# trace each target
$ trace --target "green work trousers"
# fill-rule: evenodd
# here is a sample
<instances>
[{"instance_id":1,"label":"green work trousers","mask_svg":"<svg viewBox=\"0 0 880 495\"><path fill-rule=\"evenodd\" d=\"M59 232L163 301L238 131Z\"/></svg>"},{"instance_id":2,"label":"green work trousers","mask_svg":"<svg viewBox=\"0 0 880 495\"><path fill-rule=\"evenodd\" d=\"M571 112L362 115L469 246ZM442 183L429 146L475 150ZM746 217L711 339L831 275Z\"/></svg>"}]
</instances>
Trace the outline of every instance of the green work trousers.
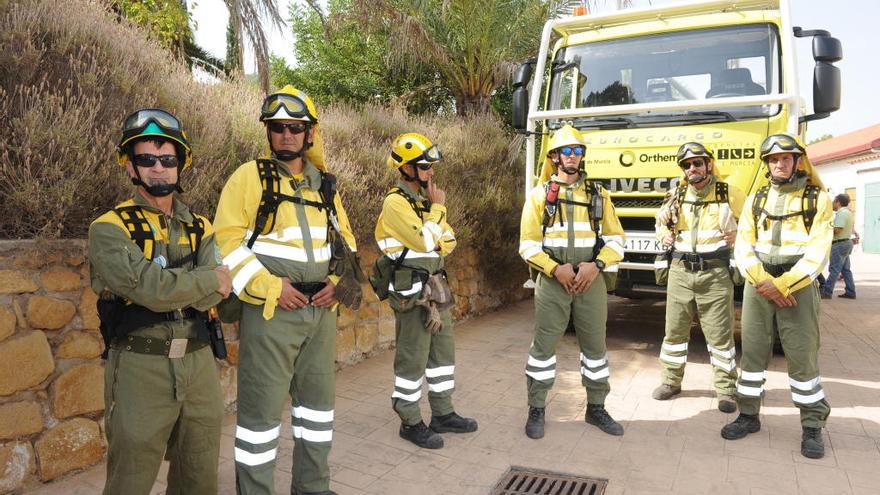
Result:
<instances>
[{"instance_id":1,"label":"green work trousers","mask_svg":"<svg viewBox=\"0 0 880 495\"><path fill-rule=\"evenodd\" d=\"M792 294L797 299L797 306L789 308L780 308L759 294L751 284L746 284L744 294L742 320L742 367L737 388L737 401L741 412L745 414L759 414L768 365L772 354L774 334L774 327L777 328L786 359L793 402L799 408L802 426L823 427L830 412L830 408L821 385L818 364L819 336L819 298L817 286L812 284Z\"/></svg>"},{"instance_id":2,"label":"green work trousers","mask_svg":"<svg viewBox=\"0 0 880 495\"><path fill-rule=\"evenodd\" d=\"M423 379L427 381L429 402L433 416L442 416L454 411L451 398L454 391L454 371L455 353L453 324L449 310L441 311L443 326L439 333L432 335L424 328L424 310L420 305L408 311L395 311L396 325L396 345L394 365L395 385L392 397L392 406L401 418L402 423L410 426L418 423L422 420L418 402L421 397Z\"/></svg>"},{"instance_id":3,"label":"green work trousers","mask_svg":"<svg viewBox=\"0 0 880 495\"><path fill-rule=\"evenodd\" d=\"M689 271L678 262L674 262L670 268L667 289L665 335L661 349L660 361L663 368L662 383L680 387L684 375L692 324L695 315L699 316L700 325L706 340L714 375L714 385L717 395L734 395L736 384L735 342L733 337L734 321L734 287L727 267L718 267L695 271Z\"/></svg>"},{"instance_id":4,"label":"green work trousers","mask_svg":"<svg viewBox=\"0 0 880 495\"><path fill-rule=\"evenodd\" d=\"M237 493L269 495L274 491L274 471L279 441L283 406L289 393L292 400L291 418L293 427L294 446L291 487L300 492L321 492L329 489L330 474L327 460L331 447L334 410L336 312L311 306L292 311L277 309L271 321L263 319L263 306L242 303L240 358L238 372L238 411L234 450Z\"/></svg>"},{"instance_id":5,"label":"green work trousers","mask_svg":"<svg viewBox=\"0 0 880 495\"><path fill-rule=\"evenodd\" d=\"M224 410L218 372L212 351L208 345L178 359L111 349L105 367L105 428L108 444L107 476L104 495L147 495L152 491L164 454L170 461L166 493L174 495L216 495L218 488L218 464L220 436Z\"/></svg>"},{"instance_id":6,"label":"green work trousers","mask_svg":"<svg viewBox=\"0 0 880 495\"><path fill-rule=\"evenodd\" d=\"M600 273L585 293L576 295L568 294L556 280L541 274L536 281L535 296L535 323L533 340L529 350L526 372L529 406L541 408L545 407L547 393L552 388L556 374L556 345L572 319L580 348L580 369L589 404L603 404L610 389L609 378L610 373L606 351L607 294L604 279Z\"/></svg>"}]
</instances>

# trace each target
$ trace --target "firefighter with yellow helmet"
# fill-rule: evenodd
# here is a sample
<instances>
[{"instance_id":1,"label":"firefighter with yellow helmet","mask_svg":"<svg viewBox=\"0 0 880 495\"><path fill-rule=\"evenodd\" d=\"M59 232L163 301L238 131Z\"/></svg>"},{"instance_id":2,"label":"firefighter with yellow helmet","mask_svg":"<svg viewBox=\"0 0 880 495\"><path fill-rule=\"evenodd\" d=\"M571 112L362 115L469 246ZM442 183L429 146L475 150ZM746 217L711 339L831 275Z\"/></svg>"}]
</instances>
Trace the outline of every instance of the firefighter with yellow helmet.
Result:
<instances>
[{"instance_id":1,"label":"firefighter with yellow helmet","mask_svg":"<svg viewBox=\"0 0 880 495\"><path fill-rule=\"evenodd\" d=\"M737 266L747 281L744 292L742 318L742 363L737 389L739 417L721 430L724 439L735 440L760 430L759 412L776 328L786 358L793 403L800 409L802 432L801 454L809 458L824 457L824 445L821 432L830 411L821 382L818 365L819 333L819 294L815 280L828 262L832 236L832 203L800 142L791 135L770 135L762 144L760 157L768 167L769 183L747 198L739 221L735 252Z\"/></svg>"},{"instance_id":2,"label":"firefighter with yellow helmet","mask_svg":"<svg viewBox=\"0 0 880 495\"><path fill-rule=\"evenodd\" d=\"M167 492L175 494L217 494L217 472L223 405L218 373L212 353L205 312L230 293L231 279L227 267L217 266L212 225L207 218L193 213L175 194L182 192L178 177L193 162L190 145L178 119L162 109L141 109L125 118L117 157L136 187L134 196L96 219L89 228L88 245L92 288L99 296L98 309L105 346L105 430L109 446L104 494L150 494L164 456L170 460Z\"/></svg>"},{"instance_id":3,"label":"firefighter with yellow helmet","mask_svg":"<svg viewBox=\"0 0 880 495\"><path fill-rule=\"evenodd\" d=\"M435 449L443 447L443 439L438 433L463 433L477 431L477 421L457 415L453 406L455 355L453 326L450 310L454 302L444 269L444 258L452 252L457 243L454 232L447 221L446 193L434 183L434 169L442 157L440 149L426 137L417 133L405 133L393 140L391 153L386 162L389 169L400 171L401 177L385 197L375 230L375 237L383 254L376 263L371 282L381 299L388 298L396 319L395 379L392 406L401 419L399 436L423 448ZM423 421L419 407L423 382L427 382L428 396L432 417L429 428Z\"/></svg>"},{"instance_id":4,"label":"firefighter with yellow helmet","mask_svg":"<svg viewBox=\"0 0 880 495\"><path fill-rule=\"evenodd\" d=\"M697 315L708 346L719 410L728 413L735 412L736 360L733 334L734 322L734 283L731 275L732 249L744 196L739 189L719 179L713 154L699 142L683 143L677 153L677 160L683 174L683 180L669 195L656 216L657 237L667 251L655 264L655 268L668 272L665 335L661 348L660 361L663 368L661 385L654 390L652 395L655 400L668 400L680 393L688 352L692 320Z\"/></svg>"},{"instance_id":5,"label":"firefighter with yellow helmet","mask_svg":"<svg viewBox=\"0 0 880 495\"><path fill-rule=\"evenodd\" d=\"M605 398L610 390L609 379L610 374L606 346L607 291L612 289L619 262L624 256L624 233L607 191L598 184L587 179L583 161L586 148L578 130L567 123L551 136L541 175L541 183L530 192L523 206L519 252L535 274L535 327L526 367L529 409L525 432L531 438L536 439L544 436L544 416L546 397L555 380L557 359L555 349L571 318L580 344L580 367L583 385L587 392L586 422L611 435L623 435L623 427L611 417L604 407Z\"/></svg>"},{"instance_id":6,"label":"firefighter with yellow helmet","mask_svg":"<svg viewBox=\"0 0 880 495\"><path fill-rule=\"evenodd\" d=\"M356 251L355 243L342 202L335 192L335 177L328 173L316 109L309 96L289 85L264 99L260 120L265 124L270 152L237 168L223 188L216 213L217 242L225 265L231 270L233 291L241 301L238 382L238 410L234 452L237 491L241 494L271 494L274 489L273 475L279 445L283 407L288 394L292 400L291 416L294 440L291 494L330 494L328 458L332 442L334 411L336 308L342 282L333 266L337 249L331 239L343 239L345 250Z\"/></svg>"}]
</instances>

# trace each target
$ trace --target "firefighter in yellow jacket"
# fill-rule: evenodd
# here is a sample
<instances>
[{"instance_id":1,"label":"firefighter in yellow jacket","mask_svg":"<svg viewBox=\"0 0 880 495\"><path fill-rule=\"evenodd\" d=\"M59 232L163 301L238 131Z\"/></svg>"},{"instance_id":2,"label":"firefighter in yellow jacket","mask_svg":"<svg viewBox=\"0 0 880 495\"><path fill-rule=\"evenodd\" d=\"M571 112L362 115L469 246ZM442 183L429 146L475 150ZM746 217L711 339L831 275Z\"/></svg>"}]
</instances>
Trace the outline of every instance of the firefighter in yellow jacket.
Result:
<instances>
[{"instance_id":1,"label":"firefighter in yellow jacket","mask_svg":"<svg viewBox=\"0 0 880 495\"><path fill-rule=\"evenodd\" d=\"M459 416L454 410L452 399L455 383L454 335L450 309L453 303L451 292L443 270L444 259L457 246L454 231L447 222L446 193L434 183L434 169L442 158L439 148L423 135L415 133L399 135L393 142L387 166L400 172L401 178L386 196L375 230L375 237L384 256L381 262L390 268L387 292L396 320L395 381L391 404L401 418L400 437L424 448L435 449L443 447L443 439L438 433L463 433L477 431L477 421ZM422 382L427 382L429 402L432 414L429 428L423 423L418 403L422 393Z\"/></svg>"},{"instance_id":2,"label":"firefighter in yellow jacket","mask_svg":"<svg viewBox=\"0 0 880 495\"><path fill-rule=\"evenodd\" d=\"M734 330L734 285L731 274L732 248L744 196L738 188L718 179L713 154L700 143L690 142L679 147L677 159L684 175L682 183L672 191L656 217L657 237L668 250L658 269L668 269L665 334L659 359L663 368L661 385L651 394L655 400L667 400L680 393L688 351L692 321L697 314L708 346L719 410L728 413L736 411L735 397L736 373Z\"/></svg>"},{"instance_id":3,"label":"firefighter in yellow jacket","mask_svg":"<svg viewBox=\"0 0 880 495\"><path fill-rule=\"evenodd\" d=\"M821 431L831 410L821 384L818 366L819 334L819 294L815 280L828 262L832 236L832 203L808 159L803 145L790 135L770 135L761 146L761 159L767 164L770 183L747 198L739 221L735 252L736 264L748 282L744 292L742 319L742 365L736 392L740 416L721 430L722 437L733 441L760 430L759 412L776 328L786 357L792 400L799 409L802 428L801 452L805 457L820 458L825 455Z\"/></svg>"},{"instance_id":4,"label":"firefighter in yellow jacket","mask_svg":"<svg viewBox=\"0 0 880 495\"><path fill-rule=\"evenodd\" d=\"M238 494L272 494L274 489L273 473L278 449L283 407L288 393L291 398L294 447L291 494L330 494L327 458L331 447L334 410L336 307L338 278L330 273L331 245L327 240L333 233L329 213L336 211L342 236L353 252L356 244L338 194L329 199L321 190L328 179L317 113L309 96L289 85L264 99L260 120L264 122L271 153L240 166L228 180L222 191L215 218L217 242L225 264L231 269L233 291L242 302L240 326L240 352L238 374L238 411L234 453Z\"/></svg>"},{"instance_id":5,"label":"firefighter in yellow jacket","mask_svg":"<svg viewBox=\"0 0 880 495\"><path fill-rule=\"evenodd\" d=\"M624 234L607 191L587 179L582 160L586 149L580 133L568 123L555 132L550 140L548 154L543 164L541 183L530 192L525 202L521 220L520 255L537 275L535 291L535 329L526 367L529 409L525 432L531 438L541 438L544 434L544 411L547 393L553 385L556 374L556 345L572 319L580 347L580 367L583 385L587 392L586 422L595 425L608 434L623 435L623 427L610 416L603 406L610 388L608 360L606 350L607 291L624 253Z\"/></svg>"},{"instance_id":6,"label":"firefighter in yellow jacket","mask_svg":"<svg viewBox=\"0 0 880 495\"><path fill-rule=\"evenodd\" d=\"M217 472L223 405L218 372L212 352L204 312L230 293L231 279L227 267L217 266L212 225L206 218L192 213L175 195L183 190L178 185L179 173L188 168L192 160L190 146L177 118L161 109L142 109L125 118L117 159L137 187L134 197L96 219L90 226L88 244L92 288L100 297L98 308L105 345L105 428L108 444L108 452L105 494L147 495L152 489L164 456L170 460L167 481L169 494L213 495L217 493Z\"/></svg>"}]
</instances>

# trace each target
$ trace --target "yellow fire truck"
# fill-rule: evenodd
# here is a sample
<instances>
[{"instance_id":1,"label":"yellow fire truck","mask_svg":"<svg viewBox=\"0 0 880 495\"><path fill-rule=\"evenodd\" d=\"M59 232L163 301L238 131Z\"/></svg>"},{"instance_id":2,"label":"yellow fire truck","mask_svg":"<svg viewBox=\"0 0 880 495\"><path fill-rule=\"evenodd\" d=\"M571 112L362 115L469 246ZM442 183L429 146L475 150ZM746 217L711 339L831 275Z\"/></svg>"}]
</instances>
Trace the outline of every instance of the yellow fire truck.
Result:
<instances>
[{"instance_id":1,"label":"yellow fire truck","mask_svg":"<svg viewBox=\"0 0 880 495\"><path fill-rule=\"evenodd\" d=\"M709 0L550 20L544 25L538 57L522 64L514 75L513 126L527 135L525 185L527 191L536 185L536 167L546 153L547 133L570 122L581 131L587 144L585 163L588 177L602 182L609 191L626 232L626 255L619 268L617 293L626 294L634 290L658 290L653 281L653 261L660 248L654 237L654 215L666 192L675 186L681 175L674 154L683 142L698 140L714 152L721 177L749 194L767 182L757 151L768 134L784 132L804 136L807 121L823 118L840 107L840 72L833 64L842 58L841 43L824 30L804 30L791 24L790 0ZM811 38L814 62L812 113L808 114L798 88L795 47L797 38Z\"/></svg>"}]
</instances>

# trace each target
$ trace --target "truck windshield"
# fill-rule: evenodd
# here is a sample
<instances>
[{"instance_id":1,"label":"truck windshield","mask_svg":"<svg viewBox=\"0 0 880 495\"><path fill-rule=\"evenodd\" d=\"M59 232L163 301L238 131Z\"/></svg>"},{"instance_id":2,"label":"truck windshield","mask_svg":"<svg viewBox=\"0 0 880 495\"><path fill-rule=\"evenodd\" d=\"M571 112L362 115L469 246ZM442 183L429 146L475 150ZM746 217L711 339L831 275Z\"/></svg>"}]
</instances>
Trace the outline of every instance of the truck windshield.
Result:
<instances>
[{"instance_id":1,"label":"truck windshield","mask_svg":"<svg viewBox=\"0 0 880 495\"><path fill-rule=\"evenodd\" d=\"M549 103L549 110L584 108L629 104L768 94L780 90L779 48L776 27L771 24L751 24L716 28L698 29L573 45L559 49L552 64ZM759 118L777 114L780 105L750 106L628 114L627 118L614 122L614 118L602 117L576 119L578 127L589 128L593 122L597 128L665 125L669 123L700 123Z\"/></svg>"}]
</instances>

